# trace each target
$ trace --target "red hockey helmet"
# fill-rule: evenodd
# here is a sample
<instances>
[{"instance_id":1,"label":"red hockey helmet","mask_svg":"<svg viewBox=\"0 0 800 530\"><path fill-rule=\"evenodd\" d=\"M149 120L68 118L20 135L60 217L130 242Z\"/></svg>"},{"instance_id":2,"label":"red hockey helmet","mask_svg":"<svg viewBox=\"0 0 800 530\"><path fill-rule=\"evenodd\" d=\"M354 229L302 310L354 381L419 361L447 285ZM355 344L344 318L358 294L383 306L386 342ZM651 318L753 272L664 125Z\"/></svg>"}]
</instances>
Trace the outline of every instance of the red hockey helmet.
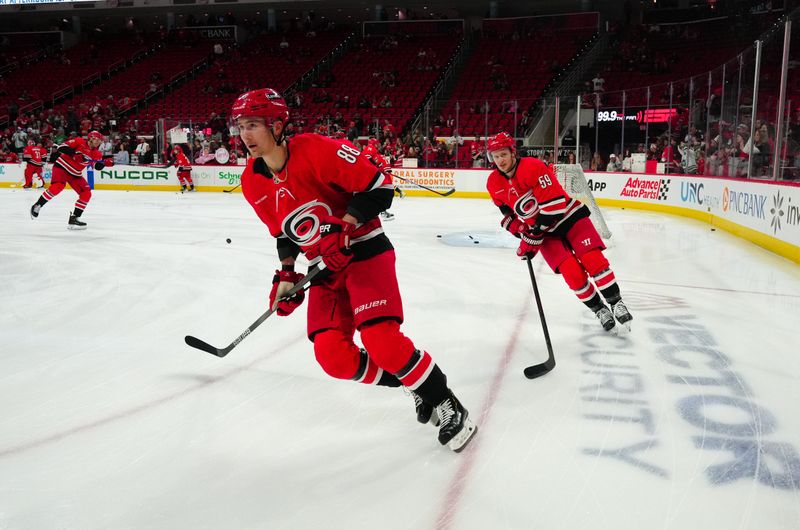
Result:
<instances>
[{"instance_id":1,"label":"red hockey helmet","mask_svg":"<svg viewBox=\"0 0 800 530\"><path fill-rule=\"evenodd\" d=\"M511 149L512 153L515 151L516 143L513 137L506 132L501 132L493 136L488 139L488 149L489 153L507 148Z\"/></svg>"},{"instance_id":2,"label":"red hockey helmet","mask_svg":"<svg viewBox=\"0 0 800 530\"><path fill-rule=\"evenodd\" d=\"M247 117L264 119L267 126L271 125L273 121L277 120L281 121L284 125L289 121L289 115L288 108L284 99L278 92L270 88L265 88L252 91L240 95L234 103L231 110L230 116L231 126L235 126L240 118Z\"/></svg>"},{"instance_id":3,"label":"red hockey helmet","mask_svg":"<svg viewBox=\"0 0 800 530\"><path fill-rule=\"evenodd\" d=\"M92 131L87 134L87 140L93 139L97 139L101 141L101 142L104 140L104 136L99 132L95 130Z\"/></svg>"},{"instance_id":4,"label":"red hockey helmet","mask_svg":"<svg viewBox=\"0 0 800 530\"><path fill-rule=\"evenodd\" d=\"M378 139L373 137L370 137L368 140L367 145L377 147L380 143Z\"/></svg>"},{"instance_id":5,"label":"red hockey helmet","mask_svg":"<svg viewBox=\"0 0 800 530\"><path fill-rule=\"evenodd\" d=\"M172 152L174 154L182 153L184 152L180 145L174 145Z\"/></svg>"}]
</instances>

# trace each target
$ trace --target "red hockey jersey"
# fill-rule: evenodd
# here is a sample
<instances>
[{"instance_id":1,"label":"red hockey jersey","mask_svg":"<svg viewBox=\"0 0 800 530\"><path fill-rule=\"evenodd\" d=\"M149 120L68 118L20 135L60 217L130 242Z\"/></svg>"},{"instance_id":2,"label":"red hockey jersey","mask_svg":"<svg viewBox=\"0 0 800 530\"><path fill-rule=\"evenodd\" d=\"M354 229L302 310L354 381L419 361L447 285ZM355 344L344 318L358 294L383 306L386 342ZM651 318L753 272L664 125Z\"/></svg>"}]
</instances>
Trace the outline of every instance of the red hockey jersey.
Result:
<instances>
[{"instance_id":1,"label":"red hockey jersey","mask_svg":"<svg viewBox=\"0 0 800 530\"><path fill-rule=\"evenodd\" d=\"M93 162L102 160L102 154L97 150L90 149L85 139L81 138L73 138L58 147L66 146L75 151L74 154L60 153L54 165L59 166L73 176L81 176L83 169Z\"/></svg>"},{"instance_id":2,"label":"red hockey jersey","mask_svg":"<svg viewBox=\"0 0 800 530\"><path fill-rule=\"evenodd\" d=\"M319 261L318 250L320 220L327 216L344 217L356 194L382 188L393 189L390 178L379 171L347 140L335 140L315 134L300 134L288 140L288 157L284 168L273 176L261 158L250 159L241 178L242 192L260 219L267 225L271 234L278 238L287 238L304 252L312 266ZM357 227L351 238L351 246L355 259L363 259L392 248L377 217L371 217Z\"/></svg>"},{"instance_id":3,"label":"red hockey jersey","mask_svg":"<svg viewBox=\"0 0 800 530\"><path fill-rule=\"evenodd\" d=\"M173 163L179 172L191 171L192 167L189 160L183 152L179 152L175 157Z\"/></svg>"},{"instance_id":4,"label":"red hockey jersey","mask_svg":"<svg viewBox=\"0 0 800 530\"><path fill-rule=\"evenodd\" d=\"M387 161L374 146L368 145L363 149L361 153L376 166L382 171L391 170L390 166Z\"/></svg>"},{"instance_id":5,"label":"red hockey jersey","mask_svg":"<svg viewBox=\"0 0 800 530\"><path fill-rule=\"evenodd\" d=\"M506 214L511 213L531 227L537 227L543 231L563 235L571 228L578 219L589 216L590 212L586 206L568 195L558 181L552 169L537 158L519 158L514 176L510 179L496 169L488 176L487 189L494 203Z\"/></svg>"},{"instance_id":6,"label":"red hockey jersey","mask_svg":"<svg viewBox=\"0 0 800 530\"><path fill-rule=\"evenodd\" d=\"M23 153L23 160L28 163L35 166L41 167L45 164L43 159L46 153L45 149L39 146L34 145L32 146L29 145L24 148Z\"/></svg>"}]
</instances>

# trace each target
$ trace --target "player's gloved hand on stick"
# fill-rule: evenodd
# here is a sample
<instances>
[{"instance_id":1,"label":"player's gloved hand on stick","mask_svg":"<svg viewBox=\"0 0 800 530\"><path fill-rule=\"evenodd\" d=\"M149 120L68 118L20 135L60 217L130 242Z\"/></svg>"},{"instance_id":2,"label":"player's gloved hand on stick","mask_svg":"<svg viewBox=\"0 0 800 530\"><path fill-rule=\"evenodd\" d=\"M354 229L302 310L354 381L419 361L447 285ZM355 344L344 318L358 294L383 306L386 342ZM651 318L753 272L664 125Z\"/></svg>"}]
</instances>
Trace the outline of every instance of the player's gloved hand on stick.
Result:
<instances>
[{"instance_id":1,"label":"player's gloved hand on stick","mask_svg":"<svg viewBox=\"0 0 800 530\"><path fill-rule=\"evenodd\" d=\"M322 219L320 229L321 239L319 244L322 260L326 267L333 272L337 272L343 270L349 263L352 258L352 252L350 248L350 237L356 226L335 217L329 216Z\"/></svg>"},{"instance_id":2,"label":"player's gloved hand on stick","mask_svg":"<svg viewBox=\"0 0 800 530\"><path fill-rule=\"evenodd\" d=\"M305 276L303 274L292 271L276 270L273 279L271 291L269 297L270 308L276 310L279 316L286 316L292 313L295 309L301 305L305 297L305 290L300 290L288 299L282 300L282 297L290 290Z\"/></svg>"},{"instance_id":3,"label":"player's gloved hand on stick","mask_svg":"<svg viewBox=\"0 0 800 530\"><path fill-rule=\"evenodd\" d=\"M93 164L94 169L99 171L105 168L105 163L101 160L99 161L95 161L94 166Z\"/></svg>"},{"instance_id":4,"label":"player's gloved hand on stick","mask_svg":"<svg viewBox=\"0 0 800 530\"><path fill-rule=\"evenodd\" d=\"M520 234L521 240L520 244L517 250L517 255L521 258L525 259L528 258L532 259L537 254L541 247L543 240L543 232L525 231Z\"/></svg>"},{"instance_id":5,"label":"player's gloved hand on stick","mask_svg":"<svg viewBox=\"0 0 800 530\"><path fill-rule=\"evenodd\" d=\"M516 237L519 237L520 233L524 232L527 228L527 225L514 215L510 214L504 217L501 221L501 226L504 228Z\"/></svg>"}]
</instances>

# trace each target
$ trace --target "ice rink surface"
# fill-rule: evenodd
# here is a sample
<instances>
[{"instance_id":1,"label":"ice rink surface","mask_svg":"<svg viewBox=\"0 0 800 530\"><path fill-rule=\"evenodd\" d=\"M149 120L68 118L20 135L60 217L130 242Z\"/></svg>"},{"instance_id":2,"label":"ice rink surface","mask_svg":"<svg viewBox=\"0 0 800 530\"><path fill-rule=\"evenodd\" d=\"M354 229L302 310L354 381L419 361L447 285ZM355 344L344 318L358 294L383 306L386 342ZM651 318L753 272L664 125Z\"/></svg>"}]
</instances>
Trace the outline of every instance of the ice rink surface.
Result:
<instances>
[{"instance_id":1,"label":"ice rink surface","mask_svg":"<svg viewBox=\"0 0 800 530\"><path fill-rule=\"evenodd\" d=\"M756 246L693 220L631 210L605 209L614 237L607 253L634 319L632 333L611 337L539 257L534 263L557 361L556 370L538 380L525 380L521 369L547 356L527 269L499 228L499 213L489 200L408 198L394 201L395 220L384 225L398 252L398 272L406 313L405 334L432 354L481 429L467 450L458 455L438 445L435 428L415 422L412 398L397 389L376 388L328 378L316 364L301 310L287 318L272 317L223 360L187 347L182 340L188 334L225 347L265 310L276 258L275 244L240 195L97 191L84 216L89 230L71 233L65 226L76 196L68 190L48 204L35 222L27 212L40 193L0 188L0 529L385 529L798 530L800 522L800 267Z\"/></svg>"}]
</instances>

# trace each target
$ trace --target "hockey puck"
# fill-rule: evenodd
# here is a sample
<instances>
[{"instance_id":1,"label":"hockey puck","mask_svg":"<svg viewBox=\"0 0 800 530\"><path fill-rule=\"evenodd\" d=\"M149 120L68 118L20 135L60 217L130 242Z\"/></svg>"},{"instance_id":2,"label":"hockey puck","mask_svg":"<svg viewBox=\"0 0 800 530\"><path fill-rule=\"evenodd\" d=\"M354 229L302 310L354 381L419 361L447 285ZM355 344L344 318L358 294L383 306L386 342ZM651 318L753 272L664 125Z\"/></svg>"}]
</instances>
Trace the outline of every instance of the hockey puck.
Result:
<instances>
[{"instance_id":1,"label":"hockey puck","mask_svg":"<svg viewBox=\"0 0 800 530\"><path fill-rule=\"evenodd\" d=\"M226 243L230 244L231 243L231 239L229 238L227 238L226 241Z\"/></svg>"},{"instance_id":2,"label":"hockey puck","mask_svg":"<svg viewBox=\"0 0 800 530\"><path fill-rule=\"evenodd\" d=\"M438 238L442 238L442 235L438 234L437 235L436 237Z\"/></svg>"},{"instance_id":3,"label":"hockey puck","mask_svg":"<svg viewBox=\"0 0 800 530\"><path fill-rule=\"evenodd\" d=\"M472 241L475 243L473 244L479 244L479 241L477 240Z\"/></svg>"},{"instance_id":4,"label":"hockey puck","mask_svg":"<svg viewBox=\"0 0 800 530\"><path fill-rule=\"evenodd\" d=\"M714 228L709 229L712 231L716 231L716 229Z\"/></svg>"}]
</instances>

